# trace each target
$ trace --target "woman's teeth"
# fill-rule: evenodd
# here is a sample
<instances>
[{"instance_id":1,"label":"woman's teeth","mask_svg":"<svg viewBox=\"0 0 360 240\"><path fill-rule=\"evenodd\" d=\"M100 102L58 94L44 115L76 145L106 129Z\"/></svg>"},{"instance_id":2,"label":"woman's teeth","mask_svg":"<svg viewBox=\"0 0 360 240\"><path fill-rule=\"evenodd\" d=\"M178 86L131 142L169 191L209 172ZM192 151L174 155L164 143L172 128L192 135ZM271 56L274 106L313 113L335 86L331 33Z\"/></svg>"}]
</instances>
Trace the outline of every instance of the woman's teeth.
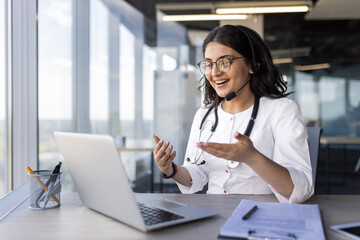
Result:
<instances>
[{"instance_id":1,"label":"woman's teeth","mask_svg":"<svg viewBox=\"0 0 360 240\"><path fill-rule=\"evenodd\" d=\"M224 80L220 80L214 82L218 85L219 85L229 81L228 79Z\"/></svg>"}]
</instances>

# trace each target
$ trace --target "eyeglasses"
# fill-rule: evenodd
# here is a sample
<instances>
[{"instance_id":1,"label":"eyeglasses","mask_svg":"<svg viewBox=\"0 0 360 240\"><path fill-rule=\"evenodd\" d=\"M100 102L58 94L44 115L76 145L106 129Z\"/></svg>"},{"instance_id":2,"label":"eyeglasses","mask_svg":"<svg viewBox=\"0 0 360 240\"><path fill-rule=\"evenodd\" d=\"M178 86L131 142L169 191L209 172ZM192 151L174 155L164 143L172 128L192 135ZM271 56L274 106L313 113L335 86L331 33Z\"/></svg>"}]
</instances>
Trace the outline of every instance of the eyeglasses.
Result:
<instances>
[{"instance_id":1,"label":"eyeglasses","mask_svg":"<svg viewBox=\"0 0 360 240\"><path fill-rule=\"evenodd\" d=\"M242 58L245 58L243 57L222 57L213 62L208 60L204 60L198 63L198 65L202 74L207 75L211 74L213 66L213 64L216 64L216 66L219 72L224 73L226 73L230 71L231 65L233 61L234 60Z\"/></svg>"}]
</instances>

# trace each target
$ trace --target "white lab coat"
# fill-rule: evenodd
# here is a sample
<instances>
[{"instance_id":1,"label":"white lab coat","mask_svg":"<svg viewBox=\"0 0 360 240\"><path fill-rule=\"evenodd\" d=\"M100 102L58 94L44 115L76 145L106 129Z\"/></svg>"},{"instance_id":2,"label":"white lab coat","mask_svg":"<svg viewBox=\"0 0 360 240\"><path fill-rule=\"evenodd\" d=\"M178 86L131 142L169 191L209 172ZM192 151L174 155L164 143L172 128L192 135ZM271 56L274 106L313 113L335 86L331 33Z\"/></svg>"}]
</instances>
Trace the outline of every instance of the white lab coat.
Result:
<instances>
[{"instance_id":1,"label":"white lab coat","mask_svg":"<svg viewBox=\"0 0 360 240\"><path fill-rule=\"evenodd\" d=\"M258 113L253 129L250 136L255 148L270 159L287 168L291 176L294 186L293 192L289 198L285 197L268 184L248 166L244 163L240 163L238 167L234 169L228 168L225 159L219 158L202 151L199 163L203 160L207 162L203 165L197 166L186 161L186 157L194 161L196 152L196 143L200 141L206 142L206 140L210 135L210 129L215 120L214 112L210 113L205 124L199 141L199 128L201 121L207 110L205 107L198 110L194 118L188 143L184 164L191 176L193 185L189 188L178 183L178 185L182 193L194 193L200 191L208 183L208 194L269 194L274 193L280 202L299 203L306 201L314 192L312 177L312 172L309 153L306 128L299 107L294 101L287 98L273 99L265 97L261 97ZM218 115L219 119L217 129L208 141L210 142L225 143L234 143L237 141L233 136L236 131L243 134L247 126L252 112L253 106L246 110L234 115L224 112L220 105L218 108ZM197 155L200 155L202 149L198 149Z\"/></svg>"}]
</instances>

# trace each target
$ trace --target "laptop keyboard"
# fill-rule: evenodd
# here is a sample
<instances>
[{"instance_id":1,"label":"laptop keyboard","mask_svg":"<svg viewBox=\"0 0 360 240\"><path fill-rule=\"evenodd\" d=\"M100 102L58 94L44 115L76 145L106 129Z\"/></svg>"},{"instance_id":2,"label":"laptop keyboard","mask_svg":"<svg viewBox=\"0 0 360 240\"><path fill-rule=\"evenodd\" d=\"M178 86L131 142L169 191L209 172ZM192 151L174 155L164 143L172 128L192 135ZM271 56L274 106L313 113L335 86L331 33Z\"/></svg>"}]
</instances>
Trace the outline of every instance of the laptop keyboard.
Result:
<instances>
[{"instance_id":1,"label":"laptop keyboard","mask_svg":"<svg viewBox=\"0 0 360 240\"><path fill-rule=\"evenodd\" d=\"M184 218L184 217L158 208L152 207L147 206L143 203L138 202L138 205L143 218L146 225L152 225L160 223L165 222L171 221Z\"/></svg>"}]
</instances>

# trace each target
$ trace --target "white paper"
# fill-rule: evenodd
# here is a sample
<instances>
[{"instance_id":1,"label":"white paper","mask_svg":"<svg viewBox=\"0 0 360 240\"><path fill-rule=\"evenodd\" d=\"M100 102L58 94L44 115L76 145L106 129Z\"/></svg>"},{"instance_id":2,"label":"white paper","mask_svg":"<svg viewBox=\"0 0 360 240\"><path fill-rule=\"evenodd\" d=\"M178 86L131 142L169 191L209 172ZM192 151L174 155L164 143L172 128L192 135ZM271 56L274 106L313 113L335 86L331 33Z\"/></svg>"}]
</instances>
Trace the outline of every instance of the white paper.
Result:
<instances>
[{"instance_id":1,"label":"white paper","mask_svg":"<svg viewBox=\"0 0 360 240\"><path fill-rule=\"evenodd\" d=\"M325 240L325 238L318 205L277 203L261 202L243 199L227 221L222 227L220 231L220 236L224 236L241 238L256 237L264 237L286 239L294 239L292 235L296 236L297 240L305 239L308 240ZM246 220L241 219L255 205L259 208ZM250 235L248 231L252 231Z\"/></svg>"}]
</instances>

